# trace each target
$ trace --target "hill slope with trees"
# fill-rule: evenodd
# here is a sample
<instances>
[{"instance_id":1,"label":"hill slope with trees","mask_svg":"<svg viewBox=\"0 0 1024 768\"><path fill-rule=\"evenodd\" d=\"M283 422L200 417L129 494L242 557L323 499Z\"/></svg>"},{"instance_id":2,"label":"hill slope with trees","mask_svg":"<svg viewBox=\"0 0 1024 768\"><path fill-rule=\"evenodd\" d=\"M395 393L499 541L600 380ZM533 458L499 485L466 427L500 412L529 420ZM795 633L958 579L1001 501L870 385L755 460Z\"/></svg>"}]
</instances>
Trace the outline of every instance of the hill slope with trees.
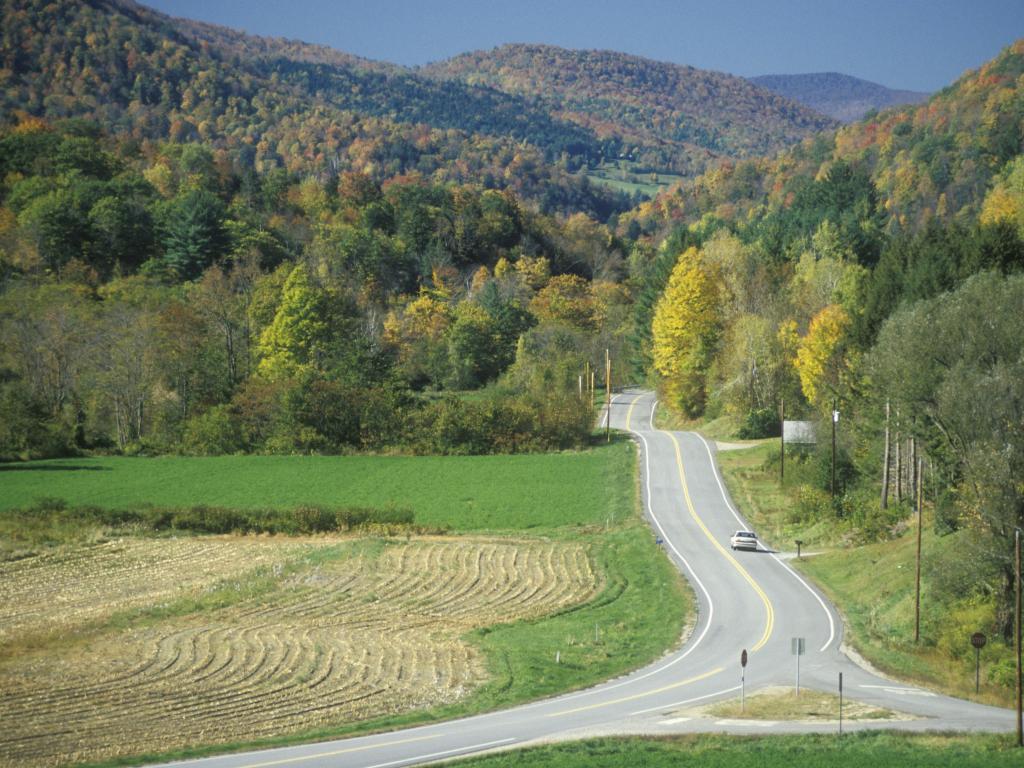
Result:
<instances>
[{"instance_id":1,"label":"hill slope with trees","mask_svg":"<svg viewBox=\"0 0 1024 768\"><path fill-rule=\"evenodd\" d=\"M600 138L617 138L621 143L620 155L635 162L641 169L691 175L709 166L714 158L754 156L771 152L833 125L828 118L734 76L608 51L571 50L545 45L505 45L489 51L468 53L427 67L422 71L438 77L486 85L511 94L534 97L561 119L586 127Z\"/></svg>"}]
</instances>

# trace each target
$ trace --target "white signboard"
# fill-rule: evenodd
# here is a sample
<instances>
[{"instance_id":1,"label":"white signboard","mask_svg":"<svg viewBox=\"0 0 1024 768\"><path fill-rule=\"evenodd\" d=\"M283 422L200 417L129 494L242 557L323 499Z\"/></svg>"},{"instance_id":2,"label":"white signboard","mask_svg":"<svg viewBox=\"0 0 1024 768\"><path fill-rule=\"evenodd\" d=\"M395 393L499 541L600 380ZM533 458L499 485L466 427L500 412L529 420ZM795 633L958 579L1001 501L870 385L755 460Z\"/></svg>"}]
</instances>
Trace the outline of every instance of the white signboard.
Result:
<instances>
[{"instance_id":1,"label":"white signboard","mask_svg":"<svg viewBox=\"0 0 1024 768\"><path fill-rule=\"evenodd\" d=\"M814 423L809 421L793 421L787 420L783 422L783 439L785 443L792 444L817 444Z\"/></svg>"}]
</instances>

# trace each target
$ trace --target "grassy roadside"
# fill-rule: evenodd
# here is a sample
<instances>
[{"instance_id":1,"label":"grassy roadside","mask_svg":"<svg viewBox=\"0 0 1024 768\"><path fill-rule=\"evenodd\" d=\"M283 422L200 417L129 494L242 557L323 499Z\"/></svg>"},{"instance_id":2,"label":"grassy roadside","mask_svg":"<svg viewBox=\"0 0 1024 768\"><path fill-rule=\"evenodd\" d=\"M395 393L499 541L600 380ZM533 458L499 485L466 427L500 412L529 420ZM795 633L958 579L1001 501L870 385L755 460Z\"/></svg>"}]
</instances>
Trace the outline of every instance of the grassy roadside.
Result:
<instances>
[{"instance_id":1,"label":"grassy roadside","mask_svg":"<svg viewBox=\"0 0 1024 768\"><path fill-rule=\"evenodd\" d=\"M722 473L735 502L767 542L779 550L794 551L797 537L804 542L803 552L820 553L792 563L819 584L843 613L847 626L847 642L868 661L886 674L935 688L955 696L1005 707L1012 706L1013 685L1006 685L1011 652L999 638L991 638L981 657L981 690L975 696L975 655L968 642L971 633L991 622L984 606L958 606L951 611L933 595L930 587L948 576L929 566L930 562L949 562L942 554L955 551L963 542L962 533L936 536L927 509L922 532L922 615L921 642L913 642L917 522L912 518L897 522L885 540L860 544L852 528L833 518L812 519L801 513L799 493L795 480L780 488L776 466L768 468L766 460L778 452L778 440L768 440L749 450L718 453Z\"/></svg>"},{"instance_id":2,"label":"grassy roadside","mask_svg":"<svg viewBox=\"0 0 1024 768\"><path fill-rule=\"evenodd\" d=\"M273 489L273 499L285 499L302 487L301 501L343 504L403 504L415 509L417 519L461 533L494 535L516 539L563 539L584 544L604 578L604 590L589 602L547 617L491 626L465 636L485 654L492 678L469 697L453 705L238 744L196 748L103 763L113 765L199 756L257 746L266 747L340 737L475 714L590 685L649 663L677 643L692 606L684 582L666 558L640 516L635 449L631 441L621 439L588 452L518 457L477 457L392 461L392 457L376 457L378 463L361 461L351 472L344 464L353 457L323 457L334 462L325 470L321 462L267 462L265 457L232 457L227 476L224 465L208 468L209 459L100 459L65 462L75 468L47 469L55 462L45 462L37 471L43 477L31 478L28 468L10 472L0 494L0 508L9 509L48 481L48 491L77 503L129 505L131 500L190 501L210 494L223 504L267 503L255 486ZM234 584L232 591L186 607L191 614L217 609L236 592L241 600L252 591ZM417 473L428 492L413 492Z\"/></svg>"},{"instance_id":3,"label":"grassy roadside","mask_svg":"<svg viewBox=\"0 0 1024 768\"><path fill-rule=\"evenodd\" d=\"M888 765L906 768L955 765L959 768L996 768L1019 765L1020 755L1008 736L966 736L936 733L924 734L866 731L846 734L841 739L831 735L774 736L701 735L655 738L604 738L511 751L447 764L478 768L549 768L584 768L684 768L691 766L702 768L788 768L795 765L805 768L829 768L840 765L846 768L881 768Z\"/></svg>"}]
</instances>

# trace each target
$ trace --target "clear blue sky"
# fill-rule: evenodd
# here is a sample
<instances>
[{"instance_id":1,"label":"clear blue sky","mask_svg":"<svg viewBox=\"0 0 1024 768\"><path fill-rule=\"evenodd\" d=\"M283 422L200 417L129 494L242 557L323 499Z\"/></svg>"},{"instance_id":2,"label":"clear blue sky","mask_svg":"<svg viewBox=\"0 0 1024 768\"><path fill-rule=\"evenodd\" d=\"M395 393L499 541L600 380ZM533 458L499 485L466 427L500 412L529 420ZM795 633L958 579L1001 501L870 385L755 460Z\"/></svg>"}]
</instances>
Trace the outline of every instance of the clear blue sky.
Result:
<instances>
[{"instance_id":1,"label":"clear blue sky","mask_svg":"<svg viewBox=\"0 0 1024 768\"><path fill-rule=\"evenodd\" d=\"M744 76L839 71L897 88L933 91L996 55L1000 49L1024 34L1024 0L645 0L262 0L144 0L145 4L172 15L212 22L260 35L285 37L323 44L364 57L409 65L425 64L471 50L486 49L508 42L540 42L572 48L610 49Z\"/></svg>"}]
</instances>

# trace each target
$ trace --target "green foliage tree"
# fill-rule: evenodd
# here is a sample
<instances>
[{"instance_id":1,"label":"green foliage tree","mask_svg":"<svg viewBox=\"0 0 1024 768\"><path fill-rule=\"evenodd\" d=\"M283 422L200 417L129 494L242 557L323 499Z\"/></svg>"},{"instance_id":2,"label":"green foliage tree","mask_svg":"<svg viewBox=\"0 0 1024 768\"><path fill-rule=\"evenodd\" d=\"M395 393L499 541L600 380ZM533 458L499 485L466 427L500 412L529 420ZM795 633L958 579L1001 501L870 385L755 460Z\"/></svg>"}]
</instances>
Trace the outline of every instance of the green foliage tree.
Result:
<instances>
[{"instance_id":1,"label":"green foliage tree","mask_svg":"<svg viewBox=\"0 0 1024 768\"><path fill-rule=\"evenodd\" d=\"M1000 625L1007 639L1010 635L1014 578L1012 561L1013 531L1024 524L1024 490L1019 482L1024 469L1024 342L1018 319L1024 316L1024 276L1001 277L996 273L983 273L968 280L960 289L898 311L884 325L869 358L871 375L877 386L906 415L915 416L927 425L930 457L942 464L940 471L955 478L962 521L977 533L983 545L971 556L982 557L999 576L999 584L990 585L998 595ZM985 592L985 584L974 587Z\"/></svg>"},{"instance_id":2,"label":"green foliage tree","mask_svg":"<svg viewBox=\"0 0 1024 768\"><path fill-rule=\"evenodd\" d=\"M258 346L260 357L258 373L272 381L288 378L321 368L327 356L331 333L328 295L311 280L307 268L300 264L292 269L283 287L280 301L272 321L261 334Z\"/></svg>"},{"instance_id":3,"label":"green foliage tree","mask_svg":"<svg viewBox=\"0 0 1024 768\"><path fill-rule=\"evenodd\" d=\"M203 189L192 189L172 200L164 212L163 234L164 259L177 275L184 279L191 279L198 276L207 267L226 254L230 245L224 223L226 212L223 202L214 194Z\"/></svg>"}]
</instances>

